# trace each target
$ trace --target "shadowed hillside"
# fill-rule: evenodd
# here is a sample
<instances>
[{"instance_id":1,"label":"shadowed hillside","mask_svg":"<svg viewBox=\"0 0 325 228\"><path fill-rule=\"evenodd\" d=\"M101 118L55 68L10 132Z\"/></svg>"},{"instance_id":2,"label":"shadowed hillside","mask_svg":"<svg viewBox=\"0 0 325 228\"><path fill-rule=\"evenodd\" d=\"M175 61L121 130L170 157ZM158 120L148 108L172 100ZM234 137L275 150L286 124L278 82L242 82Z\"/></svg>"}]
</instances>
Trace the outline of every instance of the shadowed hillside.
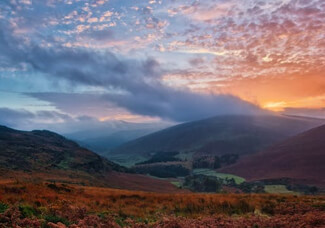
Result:
<instances>
[{"instance_id":1,"label":"shadowed hillside","mask_svg":"<svg viewBox=\"0 0 325 228\"><path fill-rule=\"evenodd\" d=\"M120 161L123 165L123 156L129 160L133 157L139 157L145 160L150 158L157 153L175 151L185 154L204 155L215 155L236 154L240 156L254 153L286 138L322 124L324 120L313 119L309 118L281 116L244 116L235 115L231 116L219 116L207 119L181 124L140 138L122 145L106 155L106 156L114 161Z\"/></svg>"},{"instance_id":2,"label":"shadowed hillside","mask_svg":"<svg viewBox=\"0 0 325 228\"><path fill-rule=\"evenodd\" d=\"M0 167L3 169L28 171L26 172L35 171L66 170L77 170L89 173L104 173L110 171L125 171L125 168L113 163L86 149L81 147L76 143L70 140L68 140L62 136L52 132L43 130L43 131L36 130L29 132L14 130L0 125Z\"/></svg>"},{"instance_id":3,"label":"shadowed hillside","mask_svg":"<svg viewBox=\"0 0 325 228\"><path fill-rule=\"evenodd\" d=\"M324 172L325 174L325 168L324 164L325 160L325 125L323 125L290 138L259 153L246 158L234 165L223 169L222 171L242 176L250 180L272 179L287 178L296 179L308 183L317 184L324 187L325 185Z\"/></svg>"},{"instance_id":4,"label":"shadowed hillside","mask_svg":"<svg viewBox=\"0 0 325 228\"><path fill-rule=\"evenodd\" d=\"M81 147L76 143L50 131L42 131L36 130L31 132L14 130L0 125L0 169L1 179L22 179L31 181L40 180L57 181L62 182L113 187L137 190L151 191L170 192L177 191L176 187L165 181L151 178L141 175L127 173L127 169L108 160L86 149Z\"/></svg>"}]
</instances>

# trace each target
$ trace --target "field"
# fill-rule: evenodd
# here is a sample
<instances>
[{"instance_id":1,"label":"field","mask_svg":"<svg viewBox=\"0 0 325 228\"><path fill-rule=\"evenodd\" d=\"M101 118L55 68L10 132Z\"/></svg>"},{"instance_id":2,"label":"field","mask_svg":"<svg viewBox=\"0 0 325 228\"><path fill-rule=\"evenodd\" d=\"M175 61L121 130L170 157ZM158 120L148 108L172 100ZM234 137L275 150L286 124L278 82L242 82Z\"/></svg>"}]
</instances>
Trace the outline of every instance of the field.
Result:
<instances>
[{"instance_id":1,"label":"field","mask_svg":"<svg viewBox=\"0 0 325 228\"><path fill-rule=\"evenodd\" d=\"M129 155L111 154L108 156L110 160L116 162L118 164L122 165L126 167L131 167L135 165L137 163L142 162L148 160L144 157L139 155Z\"/></svg>"},{"instance_id":2,"label":"field","mask_svg":"<svg viewBox=\"0 0 325 228\"><path fill-rule=\"evenodd\" d=\"M265 185L265 192L270 193L288 194L290 194L294 193L294 192L287 189L285 185Z\"/></svg>"},{"instance_id":3,"label":"field","mask_svg":"<svg viewBox=\"0 0 325 228\"><path fill-rule=\"evenodd\" d=\"M263 194L199 194L187 193L171 194L153 193L74 185L40 182L31 183L2 181L0 185L0 227L52 227L56 228L65 227L155 227L165 228L208 227L325 227L325 196L306 196Z\"/></svg>"},{"instance_id":4,"label":"field","mask_svg":"<svg viewBox=\"0 0 325 228\"><path fill-rule=\"evenodd\" d=\"M226 179L226 178L231 179L233 178L236 184L240 184L246 181L245 180L245 179L241 177L235 175L222 173L219 173L213 170L209 169L194 169L193 172L193 174L200 174L208 176L214 176L219 178Z\"/></svg>"}]
</instances>

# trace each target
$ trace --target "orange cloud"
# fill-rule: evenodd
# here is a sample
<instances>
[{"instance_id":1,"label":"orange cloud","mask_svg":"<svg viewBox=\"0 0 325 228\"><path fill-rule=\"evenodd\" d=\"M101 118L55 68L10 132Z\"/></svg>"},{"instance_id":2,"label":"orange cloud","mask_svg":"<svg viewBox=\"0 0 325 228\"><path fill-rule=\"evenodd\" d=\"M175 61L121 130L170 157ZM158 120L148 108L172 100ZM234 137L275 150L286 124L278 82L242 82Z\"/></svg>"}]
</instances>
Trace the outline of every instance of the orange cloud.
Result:
<instances>
[{"instance_id":1,"label":"orange cloud","mask_svg":"<svg viewBox=\"0 0 325 228\"><path fill-rule=\"evenodd\" d=\"M204 93L227 94L232 94L252 103L256 104L264 108L276 111L281 111L288 107L295 108L320 108L325 107L325 76L322 72L301 75L297 74L287 75L281 75L270 77L264 76L266 77L221 77L217 75L203 73L183 72L185 73L172 74L166 75L164 79L168 85L172 85L178 87L186 87L196 92Z\"/></svg>"}]
</instances>

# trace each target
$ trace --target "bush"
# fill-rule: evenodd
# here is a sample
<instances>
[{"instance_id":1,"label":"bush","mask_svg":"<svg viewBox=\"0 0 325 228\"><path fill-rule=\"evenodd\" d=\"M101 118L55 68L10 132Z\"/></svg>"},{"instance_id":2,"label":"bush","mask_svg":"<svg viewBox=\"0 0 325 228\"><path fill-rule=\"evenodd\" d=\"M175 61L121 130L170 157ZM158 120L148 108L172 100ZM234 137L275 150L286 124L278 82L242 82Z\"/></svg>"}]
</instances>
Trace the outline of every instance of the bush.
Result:
<instances>
[{"instance_id":1,"label":"bush","mask_svg":"<svg viewBox=\"0 0 325 228\"><path fill-rule=\"evenodd\" d=\"M189 175L190 171L186 168L181 165L157 165L153 166L146 166L136 167L132 169L137 173L144 174L149 174L149 175L158 177L163 178L170 178Z\"/></svg>"},{"instance_id":2,"label":"bush","mask_svg":"<svg viewBox=\"0 0 325 228\"><path fill-rule=\"evenodd\" d=\"M22 216L25 218L29 218L37 216L39 214L36 209L31 206L27 205L20 205L19 207L19 211L20 211Z\"/></svg>"},{"instance_id":3,"label":"bush","mask_svg":"<svg viewBox=\"0 0 325 228\"><path fill-rule=\"evenodd\" d=\"M7 204L0 202L0 213L4 213L8 208L9 206Z\"/></svg>"},{"instance_id":4,"label":"bush","mask_svg":"<svg viewBox=\"0 0 325 228\"><path fill-rule=\"evenodd\" d=\"M155 163L164 162L177 161L181 161L181 159L174 157L180 153L178 152L174 151L176 152L158 152L154 155L149 160L142 162L136 163L136 165L150 164Z\"/></svg>"},{"instance_id":5,"label":"bush","mask_svg":"<svg viewBox=\"0 0 325 228\"><path fill-rule=\"evenodd\" d=\"M46 224L47 223L51 222L56 224L60 222L61 223L65 224L66 226L70 225L70 222L66 219L55 215L49 214L51 215L47 215L43 218L46 220Z\"/></svg>"},{"instance_id":6,"label":"bush","mask_svg":"<svg viewBox=\"0 0 325 228\"><path fill-rule=\"evenodd\" d=\"M199 192L220 192L222 185L222 180L218 179L217 177L201 175L196 175L192 176L189 176L185 178L184 186L187 188L191 189L192 191Z\"/></svg>"}]
</instances>

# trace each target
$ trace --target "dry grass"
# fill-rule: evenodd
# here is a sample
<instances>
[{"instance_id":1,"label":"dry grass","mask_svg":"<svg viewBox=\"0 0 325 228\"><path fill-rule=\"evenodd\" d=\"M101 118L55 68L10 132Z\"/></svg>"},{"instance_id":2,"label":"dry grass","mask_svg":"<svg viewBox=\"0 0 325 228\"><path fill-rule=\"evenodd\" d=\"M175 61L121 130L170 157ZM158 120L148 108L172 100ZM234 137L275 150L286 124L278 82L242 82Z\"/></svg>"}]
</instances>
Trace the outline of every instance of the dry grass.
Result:
<instances>
[{"instance_id":1,"label":"dry grass","mask_svg":"<svg viewBox=\"0 0 325 228\"><path fill-rule=\"evenodd\" d=\"M138 222L153 224L161 222L163 217L168 218L181 217L185 219L184 224L186 224L187 219L218 218L223 215L226 218L234 218L233 216L242 218L253 216L262 216L261 218L269 219L273 216L279 216L304 215L308 212L315 216L318 213L324 213L325 201L325 196L301 196L287 195L253 194L254 195L243 194L168 194L121 190L96 187L47 183L20 183L3 181L0 187L0 202L12 207L28 206L32 212L29 216L36 219L43 219L50 215L54 215L72 222L79 221L80 218L84 218L85 214L111 218L115 222L121 225L129 224L125 222L131 219L133 223ZM82 212L82 216L78 215Z\"/></svg>"}]
</instances>

